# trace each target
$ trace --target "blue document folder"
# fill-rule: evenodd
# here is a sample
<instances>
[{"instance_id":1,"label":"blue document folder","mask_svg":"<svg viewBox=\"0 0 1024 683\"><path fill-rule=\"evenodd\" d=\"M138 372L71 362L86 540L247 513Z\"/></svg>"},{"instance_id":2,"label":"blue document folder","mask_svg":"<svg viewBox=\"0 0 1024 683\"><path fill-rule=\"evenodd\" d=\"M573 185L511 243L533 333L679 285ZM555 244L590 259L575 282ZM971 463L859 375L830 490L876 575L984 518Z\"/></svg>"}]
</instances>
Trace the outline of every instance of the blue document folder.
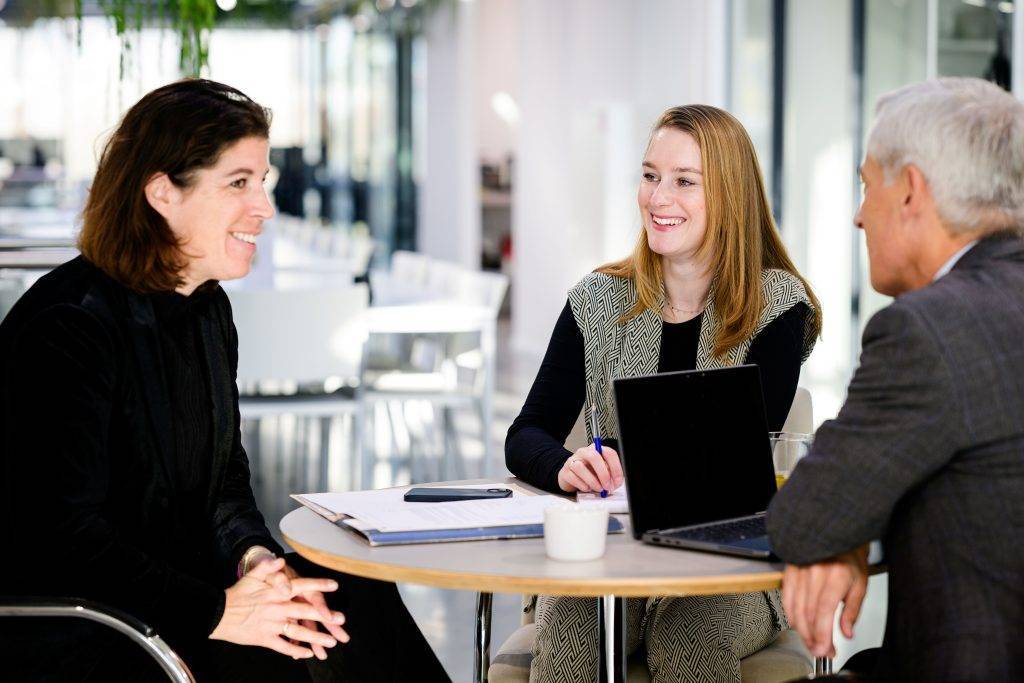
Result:
<instances>
[{"instance_id":1,"label":"blue document folder","mask_svg":"<svg viewBox=\"0 0 1024 683\"><path fill-rule=\"evenodd\" d=\"M456 529L384 532L373 529L363 530L357 529L346 523L346 520L337 520L335 524L366 539L371 546L380 546L427 543L543 537L543 524L536 524L505 526L497 526ZM623 524L614 517L609 517L608 533L621 533L624 529Z\"/></svg>"}]
</instances>

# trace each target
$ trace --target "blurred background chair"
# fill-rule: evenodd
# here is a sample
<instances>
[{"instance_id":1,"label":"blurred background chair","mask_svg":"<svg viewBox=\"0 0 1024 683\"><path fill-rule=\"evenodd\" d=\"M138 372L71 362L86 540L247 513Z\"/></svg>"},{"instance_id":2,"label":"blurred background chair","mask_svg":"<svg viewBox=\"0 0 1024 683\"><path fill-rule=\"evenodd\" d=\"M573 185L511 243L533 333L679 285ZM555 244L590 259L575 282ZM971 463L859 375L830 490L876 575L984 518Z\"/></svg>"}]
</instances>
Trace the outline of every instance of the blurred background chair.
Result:
<instances>
[{"instance_id":1,"label":"blurred background chair","mask_svg":"<svg viewBox=\"0 0 1024 683\"><path fill-rule=\"evenodd\" d=\"M119 610L90 601L74 598L0 596L0 617L8 618L45 617L58 617L86 619L114 629L145 650L159 665L171 681L178 683L196 683L192 673L184 662L162 639L153 628L139 620ZM53 656L58 659L62 653L54 651Z\"/></svg>"},{"instance_id":2,"label":"blurred background chair","mask_svg":"<svg viewBox=\"0 0 1024 683\"><path fill-rule=\"evenodd\" d=\"M286 451L284 445L290 434L293 456L290 477L277 477L273 485L283 487L282 497L301 490L331 488L331 453L341 451L350 458L347 487L359 484L357 452L360 426L354 398L365 336L365 314L369 300L366 284L351 284L343 287L319 289L270 290L240 288L228 290L239 339L238 383L240 392L240 414L247 432L259 437L262 421L274 417L279 451ZM312 438L318 441L319 456L314 481L310 481L307 456ZM332 448L333 435L348 427L347 448ZM247 439L253 460L258 462L260 438ZM260 468L254 467L254 476L259 480Z\"/></svg>"},{"instance_id":3,"label":"blurred background chair","mask_svg":"<svg viewBox=\"0 0 1024 683\"><path fill-rule=\"evenodd\" d=\"M361 414L366 422L363 449L372 487L381 436L389 433L391 443L384 451L408 451L411 480L421 479L415 459L421 455L437 459L436 472L423 478L466 478L466 450L455 426L458 413L469 411L479 419L480 451L472 454L481 461L477 472L486 477L493 457L492 432L497 319L509 282L503 274L480 272L411 252L395 252L390 270L370 272L373 305L368 314L368 339L364 354L358 393Z\"/></svg>"}]
</instances>

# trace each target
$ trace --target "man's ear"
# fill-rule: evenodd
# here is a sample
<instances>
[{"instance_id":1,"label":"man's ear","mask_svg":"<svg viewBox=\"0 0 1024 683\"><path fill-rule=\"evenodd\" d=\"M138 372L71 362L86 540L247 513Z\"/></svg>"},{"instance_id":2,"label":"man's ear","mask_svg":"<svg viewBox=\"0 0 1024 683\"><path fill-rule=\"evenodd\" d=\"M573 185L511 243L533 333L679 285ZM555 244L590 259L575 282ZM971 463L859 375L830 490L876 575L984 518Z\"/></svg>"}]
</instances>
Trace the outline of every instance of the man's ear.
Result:
<instances>
[{"instance_id":1,"label":"man's ear","mask_svg":"<svg viewBox=\"0 0 1024 683\"><path fill-rule=\"evenodd\" d=\"M919 168L913 164L908 164L901 170L901 184L904 192L901 210L909 215L920 215L933 205L933 198L927 180Z\"/></svg>"},{"instance_id":2,"label":"man's ear","mask_svg":"<svg viewBox=\"0 0 1024 683\"><path fill-rule=\"evenodd\" d=\"M147 182L144 188L146 198L151 207L167 220L169 221L174 208L181 192L174 185L166 173L158 173L151 177Z\"/></svg>"}]
</instances>

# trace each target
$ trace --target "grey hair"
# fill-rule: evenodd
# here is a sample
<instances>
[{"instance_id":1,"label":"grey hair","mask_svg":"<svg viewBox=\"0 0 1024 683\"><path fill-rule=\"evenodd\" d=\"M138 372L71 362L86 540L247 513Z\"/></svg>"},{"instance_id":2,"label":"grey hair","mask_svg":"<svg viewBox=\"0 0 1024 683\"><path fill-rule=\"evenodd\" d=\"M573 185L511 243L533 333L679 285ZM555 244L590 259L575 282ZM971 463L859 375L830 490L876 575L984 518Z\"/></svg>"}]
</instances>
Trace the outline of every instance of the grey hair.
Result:
<instances>
[{"instance_id":1,"label":"grey hair","mask_svg":"<svg viewBox=\"0 0 1024 683\"><path fill-rule=\"evenodd\" d=\"M899 171L911 163L919 169L928 182L940 218L950 232L993 231L1024 226L1024 104L992 83L974 78L939 78L906 86L883 95L876 104L876 119L867 143L867 152L883 169L886 183L890 183Z\"/></svg>"}]
</instances>

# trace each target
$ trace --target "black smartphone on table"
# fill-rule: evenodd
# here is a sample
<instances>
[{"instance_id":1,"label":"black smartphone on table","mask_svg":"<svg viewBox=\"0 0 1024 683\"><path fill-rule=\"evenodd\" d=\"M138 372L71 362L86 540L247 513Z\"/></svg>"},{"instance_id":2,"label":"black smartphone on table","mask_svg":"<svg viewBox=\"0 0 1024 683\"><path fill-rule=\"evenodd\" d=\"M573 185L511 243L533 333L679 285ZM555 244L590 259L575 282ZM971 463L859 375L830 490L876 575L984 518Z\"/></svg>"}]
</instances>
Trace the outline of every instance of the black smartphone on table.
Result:
<instances>
[{"instance_id":1,"label":"black smartphone on table","mask_svg":"<svg viewBox=\"0 0 1024 683\"><path fill-rule=\"evenodd\" d=\"M487 499L511 498L512 490L504 488L491 488L485 489L475 488L414 487L405 493L403 498L407 502L445 502Z\"/></svg>"}]
</instances>

